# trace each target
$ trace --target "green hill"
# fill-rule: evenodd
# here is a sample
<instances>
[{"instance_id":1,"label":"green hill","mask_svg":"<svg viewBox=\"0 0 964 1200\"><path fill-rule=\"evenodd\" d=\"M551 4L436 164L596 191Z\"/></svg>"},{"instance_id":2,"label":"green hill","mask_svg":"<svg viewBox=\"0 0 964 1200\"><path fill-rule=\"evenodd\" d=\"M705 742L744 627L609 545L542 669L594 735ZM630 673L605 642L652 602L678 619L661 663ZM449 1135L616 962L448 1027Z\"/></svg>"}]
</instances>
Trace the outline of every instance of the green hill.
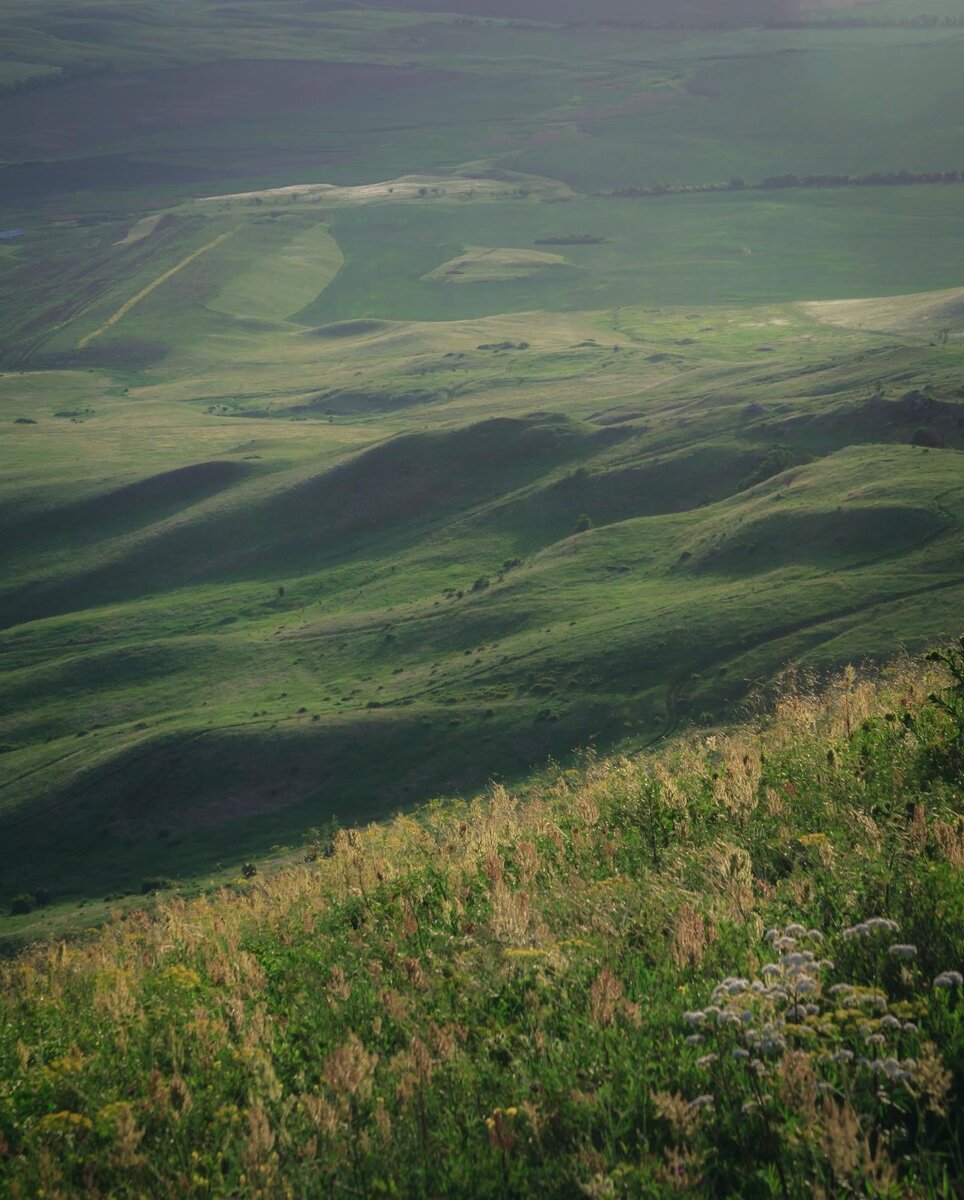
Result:
<instances>
[{"instance_id":1,"label":"green hill","mask_svg":"<svg viewBox=\"0 0 964 1200\"><path fill-rule=\"evenodd\" d=\"M573 5L428 4L86 3L11 2L0 65L0 230L23 234L0 242L0 833L0 915L20 892L49 892L52 930L86 924L153 874L203 886L333 817L350 824L501 779L510 783L587 747L650 746L692 723L726 721L747 693L791 662L820 672L957 633L962 591L961 203L958 108L960 24L944 0L785 11L752 3L607 3L583 21ZM15 938L24 921L11 913L0 924Z\"/></svg>"},{"instance_id":2,"label":"green hill","mask_svg":"<svg viewBox=\"0 0 964 1200\"><path fill-rule=\"evenodd\" d=\"M826 671L900 640L917 647L954 630L961 599L962 414L955 345L931 347L916 334L867 334L786 307L528 316L434 326L398 322L341 328L337 338L238 332L237 390L217 402L203 389L221 368L187 345L153 380L134 375L125 389L77 371L14 373L0 381L0 398L22 471L8 482L3 534L0 829L11 852L0 881L4 896L44 888L57 899L56 920L83 918L76 904L138 889L143 876L212 877L332 816L353 823L500 776L511 780L587 744L651 743L687 720L721 720L750 688L792 659ZM292 389L266 398L259 378L247 380L243 357L267 346Z\"/></svg>"}]
</instances>

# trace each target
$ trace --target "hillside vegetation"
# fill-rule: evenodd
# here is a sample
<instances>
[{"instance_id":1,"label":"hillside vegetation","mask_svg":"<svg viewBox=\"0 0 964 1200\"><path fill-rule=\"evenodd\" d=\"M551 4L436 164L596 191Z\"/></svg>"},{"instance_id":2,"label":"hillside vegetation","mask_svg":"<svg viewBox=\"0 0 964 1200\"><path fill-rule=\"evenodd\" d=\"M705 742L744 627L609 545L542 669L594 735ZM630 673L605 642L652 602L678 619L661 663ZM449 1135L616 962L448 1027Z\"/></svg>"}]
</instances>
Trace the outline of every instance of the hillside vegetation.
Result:
<instances>
[{"instance_id":1,"label":"hillside vegetation","mask_svg":"<svg viewBox=\"0 0 964 1200\"><path fill-rule=\"evenodd\" d=\"M607 0L601 4L489 0L443 5L181 0L6 0L0 84L0 270L0 937L14 942L95 922L162 880L202 888L286 851L305 828L333 818L355 825L499 780L508 786L584 747L651 746L692 724L717 721L790 659L823 673L902 644L915 651L957 631L964 592L960 102L960 27L951 0L884 0L853 11L732 1Z\"/></svg>"},{"instance_id":2,"label":"hillside vegetation","mask_svg":"<svg viewBox=\"0 0 964 1200\"><path fill-rule=\"evenodd\" d=\"M596 760L534 780L523 799L499 786L470 803L436 804L379 826L307 835L302 863L147 912L116 913L107 928L89 940L42 944L2 968L0 986L0 1190L15 1199L84 1197L547 1196L933 1197L954 1195L962 1179L964 1040L964 638L924 666L902 660L871 681L850 670L815 694L800 679L785 681L767 721L674 742L659 754Z\"/></svg>"},{"instance_id":3,"label":"hillside vegetation","mask_svg":"<svg viewBox=\"0 0 964 1200\"><path fill-rule=\"evenodd\" d=\"M685 721L717 719L791 656L825 670L901 641L915 648L954 630L961 603L964 406L960 397L960 345L928 346L926 328L904 335L860 331L789 306L500 318L485 322L342 322L288 336L239 335L229 395L223 359L192 350L150 379L131 377L127 390L80 371L13 373L0 381L0 408L16 451L2 516L0 832L9 851L0 882L5 904L22 892L48 892L55 907L9 919L14 936L89 914L76 904L136 892L150 876L215 879L332 816L354 824L433 797L525 776L534 765L582 746L654 741Z\"/></svg>"}]
</instances>

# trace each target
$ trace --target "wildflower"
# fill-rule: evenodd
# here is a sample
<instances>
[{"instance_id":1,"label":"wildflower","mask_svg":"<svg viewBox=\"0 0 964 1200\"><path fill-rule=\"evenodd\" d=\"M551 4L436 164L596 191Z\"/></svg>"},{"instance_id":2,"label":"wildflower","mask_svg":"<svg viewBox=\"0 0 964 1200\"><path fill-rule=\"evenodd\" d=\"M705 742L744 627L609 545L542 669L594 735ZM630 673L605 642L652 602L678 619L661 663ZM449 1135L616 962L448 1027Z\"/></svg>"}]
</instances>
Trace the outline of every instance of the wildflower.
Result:
<instances>
[{"instance_id":1,"label":"wildflower","mask_svg":"<svg viewBox=\"0 0 964 1200\"><path fill-rule=\"evenodd\" d=\"M688 1107L692 1111L713 1105L714 1100L713 1096L709 1094L703 1094L690 1101Z\"/></svg>"},{"instance_id":2,"label":"wildflower","mask_svg":"<svg viewBox=\"0 0 964 1200\"><path fill-rule=\"evenodd\" d=\"M161 979L169 982L178 987L188 990L192 990L200 985L200 976L194 971L180 964L175 964L162 972Z\"/></svg>"},{"instance_id":3,"label":"wildflower","mask_svg":"<svg viewBox=\"0 0 964 1200\"><path fill-rule=\"evenodd\" d=\"M804 926L798 923L793 923L786 926L783 933L787 936L806 936L807 932Z\"/></svg>"},{"instance_id":4,"label":"wildflower","mask_svg":"<svg viewBox=\"0 0 964 1200\"><path fill-rule=\"evenodd\" d=\"M687 1036L684 1040L685 1044L692 1046L700 1045L704 1040L702 1035L696 1034Z\"/></svg>"},{"instance_id":5,"label":"wildflower","mask_svg":"<svg viewBox=\"0 0 964 1200\"><path fill-rule=\"evenodd\" d=\"M888 949L888 954L893 957L903 960L909 960L917 956L918 951L916 946L909 944L893 944Z\"/></svg>"},{"instance_id":6,"label":"wildflower","mask_svg":"<svg viewBox=\"0 0 964 1200\"><path fill-rule=\"evenodd\" d=\"M915 1094L926 1101L927 1110L937 1115L946 1115L946 1102L952 1080L952 1074L943 1064L933 1043L925 1043L922 1047L919 1061L913 1066Z\"/></svg>"},{"instance_id":7,"label":"wildflower","mask_svg":"<svg viewBox=\"0 0 964 1200\"><path fill-rule=\"evenodd\" d=\"M897 1029L901 1028L901 1022L891 1014L886 1014L881 1020L881 1027L887 1029Z\"/></svg>"},{"instance_id":8,"label":"wildflower","mask_svg":"<svg viewBox=\"0 0 964 1200\"><path fill-rule=\"evenodd\" d=\"M899 1080L904 1078L908 1073L904 1071L899 1062L894 1057L889 1057L883 1061L881 1068L882 1072L892 1079Z\"/></svg>"},{"instance_id":9,"label":"wildflower","mask_svg":"<svg viewBox=\"0 0 964 1200\"><path fill-rule=\"evenodd\" d=\"M749 982L742 978L728 977L719 984L714 991L714 997L726 995L738 995L749 989Z\"/></svg>"},{"instance_id":10,"label":"wildflower","mask_svg":"<svg viewBox=\"0 0 964 1200\"><path fill-rule=\"evenodd\" d=\"M745 1049L737 1047L732 1050L731 1055L734 1059L742 1060L750 1058L749 1052Z\"/></svg>"},{"instance_id":11,"label":"wildflower","mask_svg":"<svg viewBox=\"0 0 964 1200\"><path fill-rule=\"evenodd\" d=\"M706 1018L706 1013L700 1009L683 1013L683 1018L688 1024L693 1025L702 1024Z\"/></svg>"},{"instance_id":12,"label":"wildflower","mask_svg":"<svg viewBox=\"0 0 964 1200\"><path fill-rule=\"evenodd\" d=\"M698 1059L696 1065L701 1068L705 1069L717 1061L718 1057L714 1052L709 1054L705 1055Z\"/></svg>"},{"instance_id":13,"label":"wildflower","mask_svg":"<svg viewBox=\"0 0 964 1200\"><path fill-rule=\"evenodd\" d=\"M63 1110L42 1116L37 1122L36 1129L41 1132L47 1132L61 1134L74 1134L86 1132L92 1128L93 1123L87 1116L71 1111Z\"/></svg>"},{"instance_id":14,"label":"wildflower","mask_svg":"<svg viewBox=\"0 0 964 1200\"><path fill-rule=\"evenodd\" d=\"M964 982L964 976L959 972L955 970L942 971L934 980L933 986L942 989L951 989L955 987L960 987Z\"/></svg>"},{"instance_id":15,"label":"wildflower","mask_svg":"<svg viewBox=\"0 0 964 1200\"><path fill-rule=\"evenodd\" d=\"M781 960L785 966L798 967L803 965L812 959L812 954L809 959L806 952L796 952L783 955Z\"/></svg>"}]
</instances>

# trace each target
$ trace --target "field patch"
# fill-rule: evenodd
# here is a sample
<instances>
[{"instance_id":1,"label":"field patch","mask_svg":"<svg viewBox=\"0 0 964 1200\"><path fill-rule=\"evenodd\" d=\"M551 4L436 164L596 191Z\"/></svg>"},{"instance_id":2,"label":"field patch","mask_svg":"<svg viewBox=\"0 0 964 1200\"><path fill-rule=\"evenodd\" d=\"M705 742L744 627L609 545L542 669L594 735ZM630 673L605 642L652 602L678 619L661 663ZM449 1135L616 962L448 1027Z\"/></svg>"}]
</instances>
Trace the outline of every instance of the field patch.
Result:
<instances>
[{"instance_id":1,"label":"field patch","mask_svg":"<svg viewBox=\"0 0 964 1200\"><path fill-rule=\"evenodd\" d=\"M561 255L523 249L499 248L471 248L465 253L447 261L422 277L422 282L462 285L476 283L503 283L532 277L552 268L573 266Z\"/></svg>"},{"instance_id":2,"label":"field patch","mask_svg":"<svg viewBox=\"0 0 964 1200\"><path fill-rule=\"evenodd\" d=\"M906 295L823 302L806 302L800 305L804 311L824 323L850 328L897 333L932 333L946 330L948 334L960 337L964 329L964 287Z\"/></svg>"},{"instance_id":3,"label":"field patch","mask_svg":"<svg viewBox=\"0 0 964 1200\"><path fill-rule=\"evenodd\" d=\"M432 85L450 77L447 72L349 62L243 60L131 73L111 73L65 83L55 88L17 93L2 100L4 134L0 138L0 155L9 160L74 153L85 148L104 146L132 137L141 139L175 130L186 130L218 122L263 119L274 114L368 101L375 95L394 96L414 86Z\"/></svg>"},{"instance_id":4,"label":"field patch","mask_svg":"<svg viewBox=\"0 0 964 1200\"><path fill-rule=\"evenodd\" d=\"M204 197L198 203L261 202L288 203L305 200L323 202L329 208L353 207L400 202L425 202L454 199L475 201L518 198L522 192L537 199L563 199L573 194L567 185L536 177L501 179L469 176L423 174L413 174L392 179L358 185L338 185L326 183L308 183Z\"/></svg>"},{"instance_id":5,"label":"field patch","mask_svg":"<svg viewBox=\"0 0 964 1200\"><path fill-rule=\"evenodd\" d=\"M121 320L137 305L157 289L203 255L214 249L232 236L233 231L226 231L190 254L143 288L120 307L100 326L82 338L78 343L78 349L84 349L94 340L104 334Z\"/></svg>"},{"instance_id":6,"label":"field patch","mask_svg":"<svg viewBox=\"0 0 964 1200\"><path fill-rule=\"evenodd\" d=\"M120 246L127 246L135 244L150 236L157 228L166 215L162 213L155 213L140 219L133 225L124 237L113 244Z\"/></svg>"},{"instance_id":7,"label":"field patch","mask_svg":"<svg viewBox=\"0 0 964 1200\"><path fill-rule=\"evenodd\" d=\"M245 235L236 240L231 250L237 271L207 304L211 309L241 319L284 321L290 314L303 308L324 291L342 267L344 259L337 243L324 224L318 224L298 234L285 246L277 252L256 257L249 267L251 253Z\"/></svg>"}]
</instances>

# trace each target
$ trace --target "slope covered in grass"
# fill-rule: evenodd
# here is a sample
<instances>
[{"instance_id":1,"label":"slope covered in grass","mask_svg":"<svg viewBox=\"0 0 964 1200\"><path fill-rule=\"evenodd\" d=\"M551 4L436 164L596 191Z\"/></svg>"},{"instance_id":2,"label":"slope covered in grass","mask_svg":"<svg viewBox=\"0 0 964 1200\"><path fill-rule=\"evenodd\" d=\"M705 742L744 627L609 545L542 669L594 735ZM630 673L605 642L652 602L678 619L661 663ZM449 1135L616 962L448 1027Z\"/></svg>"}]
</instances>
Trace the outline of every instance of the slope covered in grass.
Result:
<instances>
[{"instance_id":1,"label":"slope covered in grass","mask_svg":"<svg viewBox=\"0 0 964 1200\"><path fill-rule=\"evenodd\" d=\"M831 23L824 4L775 22L773 4L609 0L578 22L579 3L526 2L526 19L506 20L503 0L333 6L296 0L79 2L9 0L0 69L0 232L22 230L0 247L0 832L0 927L18 937L26 916L8 913L18 892L50 893L40 921L53 930L89 920L157 874L198 882L221 878L332 815L353 823L499 778L508 783L585 745L652 744L690 722L715 720L791 658L824 671L903 642L915 649L955 630L962 597L961 209L959 28L945 0L874 3Z\"/></svg>"},{"instance_id":2,"label":"slope covered in grass","mask_svg":"<svg viewBox=\"0 0 964 1200\"><path fill-rule=\"evenodd\" d=\"M595 760L530 781L522 795L498 787L470 803L439 803L382 825L308 835L299 859L197 898L121 914L89 941L37 945L0 971L0 1184L9 1195L198 1197L361 1196L764 1197L952 1195L962 1176L964 892L964 641L928 667L904 660L870 681L849 670L820 694L788 681L767 720L670 744L659 754Z\"/></svg>"},{"instance_id":3,"label":"slope covered in grass","mask_svg":"<svg viewBox=\"0 0 964 1200\"><path fill-rule=\"evenodd\" d=\"M901 640L914 648L954 631L962 598L962 415L959 343L930 347L917 334L872 334L830 324L792 306L558 314L536 313L460 322L343 322L317 331L235 329L228 372L223 344L202 333L148 376L66 371L14 372L0 379L0 410L16 452L2 489L0 834L11 851L0 880L5 910L18 892L48 891L52 927L103 911L104 897L137 892L146 876L214 879L333 815L352 823L500 778L510 781L581 746L653 742L687 721L714 720L790 658L827 670ZM5 917L14 935L24 918Z\"/></svg>"}]
</instances>

